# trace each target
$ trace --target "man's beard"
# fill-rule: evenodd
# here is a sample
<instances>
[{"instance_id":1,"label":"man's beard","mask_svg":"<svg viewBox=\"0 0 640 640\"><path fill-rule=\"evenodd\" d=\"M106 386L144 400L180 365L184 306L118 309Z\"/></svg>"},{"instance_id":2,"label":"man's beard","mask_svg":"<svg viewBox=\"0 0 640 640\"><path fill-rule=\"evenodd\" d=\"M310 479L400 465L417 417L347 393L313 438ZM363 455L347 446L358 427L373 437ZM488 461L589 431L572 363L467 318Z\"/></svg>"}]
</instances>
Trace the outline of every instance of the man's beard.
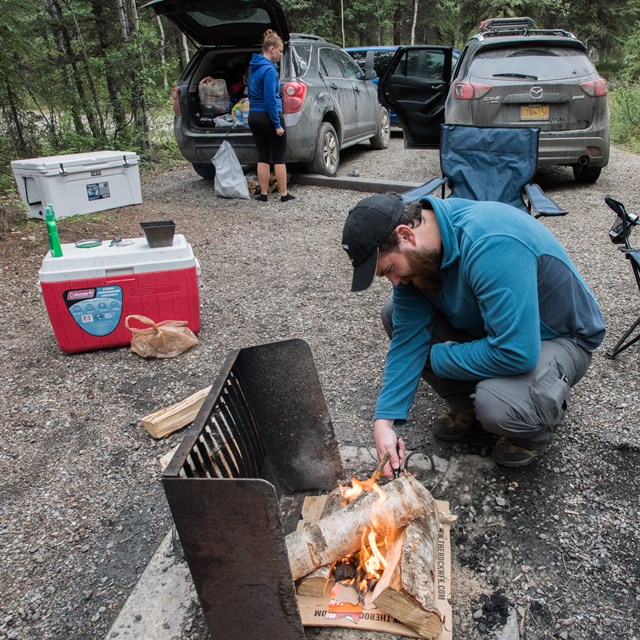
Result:
<instances>
[{"instance_id":1,"label":"man's beard","mask_svg":"<svg viewBox=\"0 0 640 640\"><path fill-rule=\"evenodd\" d=\"M429 249L417 249L406 251L406 258L412 274L411 283L417 288L427 294L437 293L441 290L442 286L440 274L440 267L442 259L442 251Z\"/></svg>"}]
</instances>

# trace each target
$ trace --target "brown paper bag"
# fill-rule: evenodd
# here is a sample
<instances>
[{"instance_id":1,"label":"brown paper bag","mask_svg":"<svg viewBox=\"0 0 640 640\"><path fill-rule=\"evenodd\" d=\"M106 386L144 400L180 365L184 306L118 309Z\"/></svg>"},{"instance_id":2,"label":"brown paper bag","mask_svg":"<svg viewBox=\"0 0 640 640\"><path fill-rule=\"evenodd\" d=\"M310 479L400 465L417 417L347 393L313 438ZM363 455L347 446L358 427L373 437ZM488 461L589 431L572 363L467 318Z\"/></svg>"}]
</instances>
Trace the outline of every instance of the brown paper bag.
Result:
<instances>
[{"instance_id":1,"label":"brown paper bag","mask_svg":"<svg viewBox=\"0 0 640 640\"><path fill-rule=\"evenodd\" d=\"M180 321L168 320L157 323L147 317L138 315L128 315L125 320L125 325L132 333L131 350L144 358L169 358L181 354L199 341L187 325L188 321ZM128 324L132 318L150 327L142 329L132 327Z\"/></svg>"}]
</instances>

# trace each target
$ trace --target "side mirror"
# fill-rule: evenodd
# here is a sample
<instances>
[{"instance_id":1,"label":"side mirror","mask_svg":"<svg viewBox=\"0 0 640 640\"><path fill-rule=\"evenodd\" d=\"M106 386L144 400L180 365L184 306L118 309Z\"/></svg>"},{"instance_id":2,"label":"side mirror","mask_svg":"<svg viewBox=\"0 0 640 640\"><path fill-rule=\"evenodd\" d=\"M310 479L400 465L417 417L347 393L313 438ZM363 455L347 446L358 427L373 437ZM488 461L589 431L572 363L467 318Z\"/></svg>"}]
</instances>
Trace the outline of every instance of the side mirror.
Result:
<instances>
[{"instance_id":1,"label":"side mirror","mask_svg":"<svg viewBox=\"0 0 640 640\"><path fill-rule=\"evenodd\" d=\"M364 80L371 80L377 77L377 74L375 70L371 69L366 69L364 73Z\"/></svg>"}]
</instances>

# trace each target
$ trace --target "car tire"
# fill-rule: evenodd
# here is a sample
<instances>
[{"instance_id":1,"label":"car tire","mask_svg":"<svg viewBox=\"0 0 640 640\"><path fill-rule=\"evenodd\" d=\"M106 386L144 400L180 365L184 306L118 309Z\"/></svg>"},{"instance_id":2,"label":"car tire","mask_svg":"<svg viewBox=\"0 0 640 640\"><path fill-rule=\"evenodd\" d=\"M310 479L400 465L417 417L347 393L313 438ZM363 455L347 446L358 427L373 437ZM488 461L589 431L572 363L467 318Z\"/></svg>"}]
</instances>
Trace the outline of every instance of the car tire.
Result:
<instances>
[{"instance_id":1,"label":"car tire","mask_svg":"<svg viewBox=\"0 0 640 640\"><path fill-rule=\"evenodd\" d=\"M580 183L591 184L596 182L601 174L602 168L579 165L573 165L573 172L575 180Z\"/></svg>"},{"instance_id":2,"label":"car tire","mask_svg":"<svg viewBox=\"0 0 640 640\"><path fill-rule=\"evenodd\" d=\"M213 180L215 175L215 169L212 163L207 164L205 163L191 163L196 173L201 177L207 180Z\"/></svg>"},{"instance_id":3,"label":"car tire","mask_svg":"<svg viewBox=\"0 0 640 640\"><path fill-rule=\"evenodd\" d=\"M327 176L331 177L336 175L338 169L340 157L340 151L338 137L334 128L329 122L323 122L320 127L313 160L310 164L311 171Z\"/></svg>"},{"instance_id":4,"label":"car tire","mask_svg":"<svg viewBox=\"0 0 640 640\"><path fill-rule=\"evenodd\" d=\"M377 133L369 140L373 149L380 150L385 149L389 146L390 134L390 118L388 110L383 107L380 111Z\"/></svg>"}]
</instances>

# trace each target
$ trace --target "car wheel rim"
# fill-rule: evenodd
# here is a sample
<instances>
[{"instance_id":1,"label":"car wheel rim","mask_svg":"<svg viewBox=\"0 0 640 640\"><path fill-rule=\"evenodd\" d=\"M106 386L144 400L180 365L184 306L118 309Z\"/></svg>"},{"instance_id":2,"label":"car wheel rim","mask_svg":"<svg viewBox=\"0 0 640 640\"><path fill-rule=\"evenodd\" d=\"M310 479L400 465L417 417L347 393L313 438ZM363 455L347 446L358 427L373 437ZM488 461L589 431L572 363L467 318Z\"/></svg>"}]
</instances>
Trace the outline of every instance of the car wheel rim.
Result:
<instances>
[{"instance_id":1,"label":"car wheel rim","mask_svg":"<svg viewBox=\"0 0 640 640\"><path fill-rule=\"evenodd\" d=\"M381 116L381 138L384 145L388 145L390 138L390 120L388 112L385 110L383 110Z\"/></svg>"},{"instance_id":2,"label":"car wheel rim","mask_svg":"<svg viewBox=\"0 0 640 640\"><path fill-rule=\"evenodd\" d=\"M337 143L335 137L331 133L327 133L324 138L323 153L324 166L329 171L335 171L337 167Z\"/></svg>"}]
</instances>

